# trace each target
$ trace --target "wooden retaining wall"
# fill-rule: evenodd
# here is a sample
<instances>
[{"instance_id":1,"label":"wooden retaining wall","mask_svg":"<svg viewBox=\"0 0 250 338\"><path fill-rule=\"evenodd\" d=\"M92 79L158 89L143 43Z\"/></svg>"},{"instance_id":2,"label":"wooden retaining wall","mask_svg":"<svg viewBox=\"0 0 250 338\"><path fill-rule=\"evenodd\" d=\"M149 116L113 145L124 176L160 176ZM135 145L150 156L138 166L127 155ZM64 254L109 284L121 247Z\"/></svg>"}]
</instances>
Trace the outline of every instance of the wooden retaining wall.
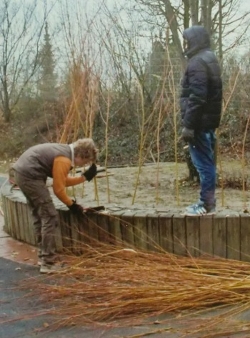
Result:
<instances>
[{"instance_id":1,"label":"wooden retaining wall","mask_svg":"<svg viewBox=\"0 0 250 338\"><path fill-rule=\"evenodd\" d=\"M250 261L250 215L246 214L205 216L197 217L186 217L179 214L153 211L119 210L111 209L99 214L87 214L79 218L71 215L67 208L55 201L59 216L60 223L56 231L57 251L68 250L75 253L81 253L85 245L94 245L95 241L114 244L123 243L126 247L139 248L143 250L165 251L179 255L190 255L195 257L207 255L245 261ZM5 231L14 238L30 244L35 245L35 241L30 214L25 199L20 191L11 191L8 183L2 190L2 201L5 223Z\"/></svg>"}]
</instances>

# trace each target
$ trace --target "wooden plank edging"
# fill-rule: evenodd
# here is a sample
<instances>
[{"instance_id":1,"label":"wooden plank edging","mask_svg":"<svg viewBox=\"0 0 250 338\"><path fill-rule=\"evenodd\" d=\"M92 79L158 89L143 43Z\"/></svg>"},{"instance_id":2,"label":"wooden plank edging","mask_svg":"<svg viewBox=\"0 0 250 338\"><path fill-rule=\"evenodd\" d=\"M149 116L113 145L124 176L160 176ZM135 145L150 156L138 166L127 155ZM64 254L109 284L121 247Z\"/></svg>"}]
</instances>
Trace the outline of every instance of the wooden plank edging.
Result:
<instances>
[{"instance_id":1,"label":"wooden plank edging","mask_svg":"<svg viewBox=\"0 0 250 338\"><path fill-rule=\"evenodd\" d=\"M250 261L250 214L222 214L211 216L188 217L168 212L155 212L144 210L139 211L122 209L115 211L108 210L104 213L86 215L83 219L79 220L67 210L58 209L59 225L56 230L56 246L58 251L66 250L80 254L86 244L93 245L98 242L113 244L122 244L134 248L159 252L169 252L177 255L197 257L202 256L211 256L246 261ZM12 237L30 244L34 246L35 240L30 213L27 205L23 199L9 194L2 194L2 202L4 214L4 230Z\"/></svg>"}]
</instances>

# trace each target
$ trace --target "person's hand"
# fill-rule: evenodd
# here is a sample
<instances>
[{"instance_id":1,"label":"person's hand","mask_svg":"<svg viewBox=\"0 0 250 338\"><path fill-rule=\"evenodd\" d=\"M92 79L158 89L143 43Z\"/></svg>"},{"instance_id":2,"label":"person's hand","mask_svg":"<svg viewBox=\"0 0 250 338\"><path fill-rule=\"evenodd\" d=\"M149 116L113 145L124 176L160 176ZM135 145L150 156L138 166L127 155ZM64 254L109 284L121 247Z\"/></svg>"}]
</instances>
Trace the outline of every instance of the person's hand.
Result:
<instances>
[{"instance_id":1,"label":"person's hand","mask_svg":"<svg viewBox=\"0 0 250 338\"><path fill-rule=\"evenodd\" d=\"M68 207L72 213L77 214L82 214L84 212L84 208L80 205L75 202L77 201L73 201L73 203L70 207L69 205Z\"/></svg>"},{"instance_id":2,"label":"person's hand","mask_svg":"<svg viewBox=\"0 0 250 338\"><path fill-rule=\"evenodd\" d=\"M95 163L93 163L82 175L87 179L85 180L90 181L96 176L97 172L97 168Z\"/></svg>"},{"instance_id":3,"label":"person's hand","mask_svg":"<svg viewBox=\"0 0 250 338\"><path fill-rule=\"evenodd\" d=\"M195 130L184 127L182 130L181 137L185 142L189 143L193 143L194 139L194 131Z\"/></svg>"}]
</instances>

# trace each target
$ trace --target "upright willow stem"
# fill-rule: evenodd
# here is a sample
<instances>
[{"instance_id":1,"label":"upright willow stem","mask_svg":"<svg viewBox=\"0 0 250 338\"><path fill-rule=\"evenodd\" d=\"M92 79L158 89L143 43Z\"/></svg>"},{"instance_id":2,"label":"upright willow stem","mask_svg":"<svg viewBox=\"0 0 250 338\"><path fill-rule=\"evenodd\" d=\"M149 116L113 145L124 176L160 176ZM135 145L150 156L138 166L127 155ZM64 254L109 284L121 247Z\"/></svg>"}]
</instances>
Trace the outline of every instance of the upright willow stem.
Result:
<instances>
[{"instance_id":1,"label":"upright willow stem","mask_svg":"<svg viewBox=\"0 0 250 338\"><path fill-rule=\"evenodd\" d=\"M178 155L178 139L177 120L177 108L176 99L176 95L174 92L173 99L173 110L174 114L173 118L174 124L174 140L175 158L175 188L177 205L180 205L179 185L179 174Z\"/></svg>"},{"instance_id":2,"label":"upright willow stem","mask_svg":"<svg viewBox=\"0 0 250 338\"><path fill-rule=\"evenodd\" d=\"M169 54L169 50L170 49L166 48L168 55L169 64L170 68L169 75L169 88L171 93L172 93L171 97L173 98L173 113L174 133L174 144L175 164L175 189L177 205L180 205L179 184L179 175L178 154L178 139L177 116L178 111L177 107L176 96L177 95L176 90L174 72L173 64L172 64L170 55Z\"/></svg>"},{"instance_id":3,"label":"upright willow stem","mask_svg":"<svg viewBox=\"0 0 250 338\"><path fill-rule=\"evenodd\" d=\"M93 180L94 182L94 186L95 200L96 200L98 205L99 205L99 196L98 191L97 180L95 176Z\"/></svg>"},{"instance_id":4,"label":"upright willow stem","mask_svg":"<svg viewBox=\"0 0 250 338\"><path fill-rule=\"evenodd\" d=\"M218 138L219 140L219 135L218 131L216 131L216 135L215 154L215 158L216 166L218 163L220 170L220 175L221 193L221 205L224 206L225 199L224 186L224 175L223 171L222 160L220 152Z\"/></svg>"},{"instance_id":5,"label":"upright willow stem","mask_svg":"<svg viewBox=\"0 0 250 338\"><path fill-rule=\"evenodd\" d=\"M220 179L221 177L220 183L221 181L221 205L224 206L225 195L224 190L224 178L221 158L219 150L219 139L220 131L219 128L216 132L217 138L216 145L216 149L215 158L216 164L219 162L219 164L221 176ZM222 114L222 119L232 98L235 90L236 88L236 84L237 84L240 73L240 69L239 69L233 81L233 85L228 97L223 105ZM247 129L248 127L249 120L246 127ZM243 153L244 151L244 143L243 145ZM219 160L218 162L217 158L219 155ZM245 132L246 134L246 130L247 130L246 128Z\"/></svg>"},{"instance_id":6,"label":"upright willow stem","mask_svg":"<svg viewBox=\"0 0 250 338\"><path fill-rule=\"evenodd\" d=\"M245 128L243 141L242 152L242 181L243 197L244 209L246 209L246 203L247 199L246 194L246 175L245 170L246 172L245 154L245 148L247 133L250 121L250 116L247 121L246 127Z\"/></svg>"},{"instance_id":7,"label":"upright willow stem","mask_svg":"<svg viewBox=\"0 0 250 338\"><path fill-rule=\"evenodd\" d=\"M144 136L144 130L145 118L144 99L142 86L139 83L139 89L141 101L142 115L142 124L140 134L140 138L139 157L139 161L137 174L136 179L135 188L132 200L132 206L135 202L135 200L138 186L139 182L140 172L141 174L141 169L143 161L143 154Z\"/></svg>"},{"instance_id":8,"label":"upright willow stem","mask_svg":"<svg viewBox=\"0 0 250 338\"><path fill-rule=\"evenodd\" d=\"M108 92L107 105L107 115L105 125L105 146L106 150L105 163L105 168L107 171L108 155L108 133L109 121L110 103L110 95ZM106 178L107 184L107 193L108 203L110 203L110 194L109 181L109 177L107 174Z\"/></svg>"}]
</instances>

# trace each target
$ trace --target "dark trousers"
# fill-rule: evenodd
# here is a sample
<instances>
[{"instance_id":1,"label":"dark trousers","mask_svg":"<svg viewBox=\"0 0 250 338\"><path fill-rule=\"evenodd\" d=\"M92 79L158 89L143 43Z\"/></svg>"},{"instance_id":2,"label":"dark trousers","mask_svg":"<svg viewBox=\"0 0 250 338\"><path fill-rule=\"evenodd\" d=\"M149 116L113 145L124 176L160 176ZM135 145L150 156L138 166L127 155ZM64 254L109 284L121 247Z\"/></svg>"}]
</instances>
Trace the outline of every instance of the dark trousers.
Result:
<instances>
[{"instance_id":1,"label":"dark trousers","mask_svg":"<svg viewBox=\"0 0 250 338\"><path fill-rule=\"evenodd\" d=\"M20 188L27 200L27 203L31 211L32 215L33 222L36 240L38 248L38 255L42 262L46 264L52 264L56 261L56 257L55 250L56 252L55 237L55 230L58 223L58 214L53 203L50 193L46 185L46 182L42 180L37 180L28 178L16 172L15 173L15 179L16 183Z\"/></svg>"},{"instance_id":2,"label":"dark trousers","mask_svg":"<svg viewBox=\"0 0 250 338\"><path fill-rule=\"evenodd\" d=\"M189 145L189 149L192 161L199 174L201 190L200 191L200 201L207 206L215 206L216 204L215 194L216 184L216 165L214 155L214 153L216 138L214 130L212 130L205 132L199 132L195 134L195 139L193 143Z\"/></svg>"}]
</instances>

